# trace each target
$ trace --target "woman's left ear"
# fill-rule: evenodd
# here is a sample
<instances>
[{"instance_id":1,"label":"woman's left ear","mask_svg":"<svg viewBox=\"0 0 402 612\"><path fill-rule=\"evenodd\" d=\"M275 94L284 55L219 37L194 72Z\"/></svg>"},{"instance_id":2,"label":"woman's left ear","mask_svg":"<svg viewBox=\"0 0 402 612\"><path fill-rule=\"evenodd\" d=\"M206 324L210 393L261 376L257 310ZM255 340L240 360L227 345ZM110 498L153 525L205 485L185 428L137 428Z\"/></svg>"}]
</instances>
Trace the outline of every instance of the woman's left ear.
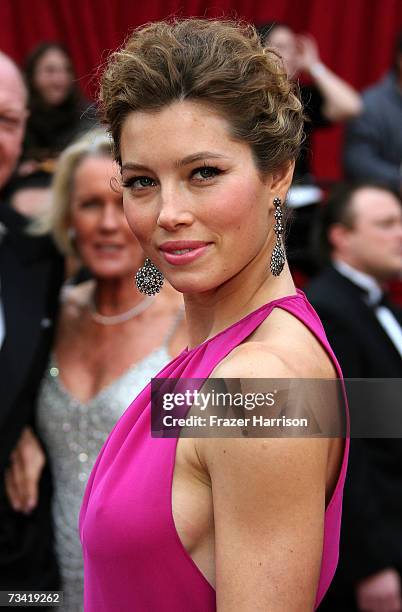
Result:
<instances>
[{"instance_id":1,"label":"woman's left ear","mask_svg":"<svg viewBox=\"0 0 402 612\"><path fill-rule=\"evenodd\" d=\"M289 160L277 169L273 171L272 175L272 180L270 186L270 190L273 197L279 197L283 201L285 201L287 193L290 187L292 182L295 164L295 160Z\"/></svg>"}]
</instances>

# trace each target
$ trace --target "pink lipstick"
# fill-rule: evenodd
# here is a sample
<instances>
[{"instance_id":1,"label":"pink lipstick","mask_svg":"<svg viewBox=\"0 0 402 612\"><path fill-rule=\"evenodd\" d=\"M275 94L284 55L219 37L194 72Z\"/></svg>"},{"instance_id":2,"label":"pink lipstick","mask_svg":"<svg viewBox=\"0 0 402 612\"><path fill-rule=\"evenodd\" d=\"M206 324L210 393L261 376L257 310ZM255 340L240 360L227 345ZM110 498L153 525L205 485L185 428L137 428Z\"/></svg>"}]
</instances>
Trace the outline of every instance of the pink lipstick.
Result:
<instances>
[{"instance_id":1,"label":"pink lipstick","mask_svg":"<svg viewBox=\"0 0 402 612\"><path fill-rule=\"evenodd\" d=\"M201 241L190 241L170 241L164 243L159 247L166 261L173 265L181 265L189 263L200 257L200 256L206 252L212 243L209 243Z\"/></svg>"}]
</instances>

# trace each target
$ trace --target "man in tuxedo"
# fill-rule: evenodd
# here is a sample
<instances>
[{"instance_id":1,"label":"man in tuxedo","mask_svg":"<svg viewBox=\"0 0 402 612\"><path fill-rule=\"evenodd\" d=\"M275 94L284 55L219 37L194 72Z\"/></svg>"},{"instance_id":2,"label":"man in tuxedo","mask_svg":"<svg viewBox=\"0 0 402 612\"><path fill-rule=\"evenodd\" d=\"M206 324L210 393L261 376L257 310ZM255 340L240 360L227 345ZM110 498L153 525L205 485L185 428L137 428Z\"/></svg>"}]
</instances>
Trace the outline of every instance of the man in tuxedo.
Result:
<instances>
[{"instance_id":1,"label":"man in tuxedo","mask_svg":"<svg viewBox=\"0 0 402 612\"><path fill-rule=\"evenodd\" d=\"M402 378L402 311L388 301L383 289L385 283L402 272L402 207L400 199L386 187L367 183L358 185L341 187L330 197L323 211L320 232L321 253L330 263L312 282L305 292L320 316L330 343L340 363L345 378ZM401 578L402 574L402 439L352 438L348 475L345 490L339 565L334 581L320 609L326 611L396 612L402 610ZM353 402L349 408L353 419Z\"/></svg>"},{"instance_id":2,"label":"man in tuxedo","mask_svg":"<svg viewBox=\"0 0 402 612\"><path fill-rule=\"evenodd\" d=\"M45 367L53 331L58 292L62 279L62 262L48 237L35 238L26 233L27 220L14 210L9 202L13 174L20 154L27 115L27 92L19 70L10 58L0 52L0 424L0 590L17 589L23 590L40 589L52 590L58 587L58 577L52 547L50 508L50 474L45 474L41 483L41 497L35 511L23 513L14 512L8 503L5 492L4 476L12 451L25 426L34 426L34 409L35 395Z\"/></svg>"}]
</instances>

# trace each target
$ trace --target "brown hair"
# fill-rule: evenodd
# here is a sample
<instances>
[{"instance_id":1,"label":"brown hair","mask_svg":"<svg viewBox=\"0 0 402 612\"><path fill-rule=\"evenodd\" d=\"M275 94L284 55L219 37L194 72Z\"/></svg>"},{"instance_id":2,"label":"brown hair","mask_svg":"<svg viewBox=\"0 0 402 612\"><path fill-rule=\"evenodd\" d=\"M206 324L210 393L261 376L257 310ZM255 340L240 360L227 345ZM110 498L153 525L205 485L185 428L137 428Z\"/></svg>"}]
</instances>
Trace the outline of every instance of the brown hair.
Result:
<instances>
[{"instance_id":1,"label":"brown hair","mask_svg":"<svg viewBox=\"0 0 402 612\"><path fill-rule=\"evenodd\" d=\"M227 119L230 123L232 135L237 139L248 143L251 147L257 167L262 173L266 173L297 157L303 136L303 114L301 102L295 92L295 87L287 78L280 59L274 51L263 49L254 27L250 25L231 21L200 19L184 19L151 23L135 30L121 49L110 56L101 81L100 101L104 120L109 126L113 139L116 159L120 164L120 137L124 120L133 111L155 112L176 101L189 100L204 103Z\"/></svg>"}]
</instances>

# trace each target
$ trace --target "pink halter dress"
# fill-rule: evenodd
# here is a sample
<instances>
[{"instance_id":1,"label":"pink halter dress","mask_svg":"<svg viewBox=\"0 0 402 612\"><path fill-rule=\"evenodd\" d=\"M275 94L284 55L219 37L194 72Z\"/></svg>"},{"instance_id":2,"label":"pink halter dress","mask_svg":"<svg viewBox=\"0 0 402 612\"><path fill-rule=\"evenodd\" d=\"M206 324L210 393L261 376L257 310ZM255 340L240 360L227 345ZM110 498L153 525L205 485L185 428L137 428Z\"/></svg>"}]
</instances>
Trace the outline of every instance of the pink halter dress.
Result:
<instances>
[{"instance_id":1,"label":"pink halter dress","mask_svg":"<svg viewBox=\"0 0 402 612\"><path fill-rule=\"evenodd\" d=\"M152 438L150 423L151 387L149 383L132 403L113 429L99 455L88 482L81 509L79 526L84 558L84 599L86 612L214 612L216 608L215 592L182 545L173 521L171 497L177 438ZM282 308L296 317L306 325L321 343L332 359L341 379L341 370L329 345L319 318L301 291L295 295L284 297L266 304L195 348L184 351L164 368L157 376L165 378L207 378L221 360L249 336L267 318L274 308ZM343 489L346 472L349 440L346 439L343 460L335 490L325 513L324 534L321 569L316 600L316 608L328 589L337 566Z\"/></svg>"}]
</instances>

